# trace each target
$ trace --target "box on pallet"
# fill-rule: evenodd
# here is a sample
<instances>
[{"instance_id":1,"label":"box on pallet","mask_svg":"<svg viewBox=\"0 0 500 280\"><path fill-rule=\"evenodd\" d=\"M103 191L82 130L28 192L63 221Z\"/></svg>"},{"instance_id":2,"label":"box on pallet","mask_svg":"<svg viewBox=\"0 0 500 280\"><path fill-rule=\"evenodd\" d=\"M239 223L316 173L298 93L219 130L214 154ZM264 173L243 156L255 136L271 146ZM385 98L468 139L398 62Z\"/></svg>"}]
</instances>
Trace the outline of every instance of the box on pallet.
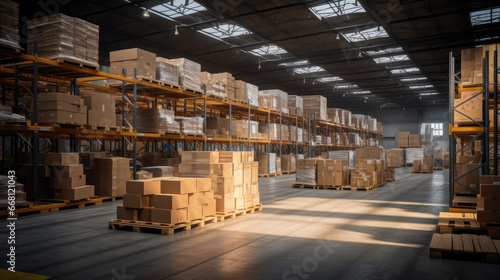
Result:
<instances>
[{"instance_id":1,"label":"box on pallet","mask_svg":"<svg viewBox=\"0 0 500 280\"><path fill-rule=\"evenodd\" d=\"M132 49L127 49L115 51L110 52L110 73L116 75L122 75L124 69L125 71L125 76L132 78L134 77L134 68L136 72L136 77L142 77L150 79L156 79L156 54L142 49L136 48L130 48Z\"/></svg>"},{"instance_id":2,"label":"box on pallet","mask_svg":"<svg viewBox=\"0 0 500 280\"><path fill-rule=\"evenodd\" d=\"M328 121L327 114L327 101L326 97L318 95L313 95L311 96L302 96L303 100L303 109L304 115L308 114L312 117L316 116L316 119L324 121Z\"/></svg>"},{"instance_id":3,"label":"box on pallet","mask_svg":"<svg viewBox=\"0 0 500 280\"><path fill-rule=\"evenodd\" d=\"M185 58L180 58L176 59L168 59L167 63L177 66L179 69L179 85L187 89L198 91L201 91L200 87L201 65L193 61L189 60Z\"/></svg>"},{"instance_id":4,"label":"box on pallet","mask_svg":"<svg viewBox=\"0 0 500 280\"><path fill-rule=\"evenodd\" d=\"M180 71L178 66L168 63L168 59L160 57L156 57L156 77L159 81L164 82L168 84L177 86L179 85L179 81Z\"/></svg>"}]
</instances>

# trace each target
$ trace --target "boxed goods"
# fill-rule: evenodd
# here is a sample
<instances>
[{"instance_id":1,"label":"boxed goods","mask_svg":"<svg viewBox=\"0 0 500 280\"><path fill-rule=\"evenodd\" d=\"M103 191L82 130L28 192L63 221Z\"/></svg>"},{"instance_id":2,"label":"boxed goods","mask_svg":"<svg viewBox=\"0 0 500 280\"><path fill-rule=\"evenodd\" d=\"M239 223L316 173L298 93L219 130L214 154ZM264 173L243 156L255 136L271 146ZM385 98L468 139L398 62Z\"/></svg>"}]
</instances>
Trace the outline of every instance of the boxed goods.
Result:
<instances>
[{"instance_id":1,"label":"boxed goods","mask_svg":"<svg viewBox=\"0 0 500 280\"><path fill-rule=\"evenodd\" d=\"M179 68L179 85L185 88L197 91L201 91L200 87L201 81L200 83L201 73L201 65L185 58L181 58L177 59L171 59L166 62Z\"/></svg>"},{"instance_id":2,"label":"boxed goods","mask_svg":"<svg viewBox=\"0 0 500 280\"><path fill-rule=\"evenodd\" d=\"M422 148L406 148L405 151L406 165L413 164L413 163L415 160L422 161L424 158L424 149Z\"/></svg>"},{"instance_id":3,"label":"boxed goods","mask_svg":"<svg viewBox=\"0 0 500 280\"><path fill-rule=\"evenodd\" d=\"M355 153L356 161L361 160L366 160L375 159L384 160L385 158L384 149L382 148L356 148Z\"/></svg>"},{"instance_id":4,"label":"boxed goods","mask_svg":"<svg viewBox=\"0 0 500 280\"><path fill-rule=\"evenodd\" d=\"M156 54L137 48L128 49L115 51L110 52L110 74L121 75L124 68L125 70L125 76L132 78L134 77L134 68L136 71L136 77L141 77L151 79L156 79Z\"/></svg>"},{"instance_id":5,"label":"boxed goods","mask_svg":"<svg viewBox=\"0 0 500 280\"><path fill-rule=\"evenodd\" d=\"M236 85L235 80L231 73L223 72L225 73L221 73L211 74L211 80L214 81L218 82L223 84L225 88L225 94L228 99L232 100L236 99L235 98Z\"/></svg>"},{"instance_id":6,"label":"boxed goods","mask_svg":"<svg viewBox=\"0 0 500 280\"><path fill-rule=\"evenodd\" d=\"M316 168L318 159L312 158L314 159L298 159L297 161L296 174L296 184L313 185L317 185L316 176Z\"/></svg>"},{"instance_id":7,"label":"boxed goods","mask_svg":"<svg viewBox=\"0 0 500 280\"><path fill-rule=\"evenodd\" d=\"M61 92L45 92L39 94L38 101L38 124L66 124L83 125L87 123L87 106L84 105L84 100L78 96L68 94Z\"/></svg>"},{"instance_id":8,"label":"boxed goods","mask_svg":"<svg viewBox=\"0 0 500 280\"><path fill-rule=\"evenodd\" d=\"M151 173L153 178L164 177L172 177L174 174L174 167L170 166L153 166L149 167L141 167L141 170L146 171L149 173Z\"/></svg>"},{"instance_id":9,"label":"boxed goods","mask_svg":"<svg viewBox=\"0 0 500 280\"><path fill-rule=\"evenodd\" d=\"M389 167L400 167L404 166L405 163L404 158L404 149L387 149L389 150L385 150L386 158L386 165Z\"/></svg>"},{"instance_id":10,"label":"boxed goods","mask_svg":"<svg viewBox=\"0 0 500 280\"><path fill-rule=\"evenodd\" d=\"M479 193L477 197L477 221L486 223L495 224L500 223L500 205L498 202L500 199L500 176L490 175L482 175L480 178L480 189Z\"/></svg>"},{"instance_id":11,"label":"boxed goods","mask_svg":"<svg viewBox=\"0 0 500 280\"><path fill-rule=\"evenodd\" d=\"M111 96L105 92L101 92L96 90L90 89L85 89L80 91L80 96L82 96L84 103L87 107L87 124L91 126L116 126L115 101L114 97Z\"/></svg>"},{"instance_id":12,"label":"boxed goods","mask_svg":"<svg viewBox=\"0 0 500 280\"><path fill-rule=\"evenodd\" d=\"M355 165L355 151L339 150L335 151L331 151L327 152L324 154L324 158L332 160L339 160L343 161L346 166L350 167L354 167Z\"/></svg>"},{"instance_id":13,"label":"boxed goods","mask_svg":"<svg viewBox=\"0 0 500 280\"><path fill-rule=\"evenodd\" d=\"M279 125L275 123L260 123L258 128L260 133L264 134L266 136L266 139L269 139L271 141L279 141ZM268 138L267 137L268 135L270 137Z\"/></svg>"},{"instance_id":14,"label":"boxed goods","mask_svg":"<svg viewBox=\"0 0 500 280\"><path fill-rule=\"evenodd\" d=\"M152 109L138 109L136 114L136 120L137 128L138 132L153 133L158 133L162 134L166 132L180 133L180 124L176 119L175 121L174 111L166 109L158 109L154 108ZM132 124L132 119L127 120Z\"/></svg>"},{"instance_id":15,"label":"boxed goods","mask_svg":"<svg viewBox=\"0 0 500 280\"><path fill-rule=\"evenodd\" d=\"M81 63L92 66L98 67L99 49L99 26L93 24L78 18L70 17L59 13L46 16L41 22L38 18L28 21L27 29L28 33L28 54L34 54L33 46L36 41L38 47L37 54L42 58L54 60L67 60L73 62Z\"/></svg>"},{"instance_id":16,"label":"boxed goods","mask_svg":"<svg viewBox=\"0 0 500 280\"><path fill-rule=\"evenodd\" d=\"M454 99L454 106L456 107L454 111L454 124L468 124L476 122L483 122L483 95L480 90L476 91L469 90L467 91L461 91L461 99Z\"/></svg>"},{"instance_id":17,"label":"boxed goods","mask_svg":"<svg viewBox=\"0 0 500 280\"><path fill-rule=\"evenodd\" d=\"M203 129L204 131L204 119L200 117L184 117L174 116L174 120L178 122L179 123L180 131L181 132L185 134L192 135L202 135L204 134Z\"/></svg>"},{"instance_id":18,"label":"boxed goods","mask_svg":"<svg viewBox=\"0 0 500 280\"><path fill-rule=\"evenodd\" d=\"M27 202L26 201L26 193L24 190L24 185L14 180L14 192L13 194L11 189L9 192L10 187L9 182L9 177L4 175L0 175L0 205L4 207L8 205L9 205L9 201L8 196L10 195L14 195L14 199L15 203L19 205L19 204Z\"/></svg>"},{"instance_id":19,"label":"boxed goods","mask_svg":"<svg viewBox=\"0 0 500 280\"><path fill-rule=\"evenodd\" d=\"M398 141L398 148L405 148L409 147L409 137L410 133L408 132L398 132L397 143Z\"/></svg>"},{"instance_id":20,"label":"boxed goods","mask_svg":"<svg viewBox=\"0 0 500 280\"><path fill-rule=\"evenodd\" d=\"M498 44L492 44L470 49L461 49L461 85L478 85L483 83L483 68L482 59L486 56L486 52L489 51L489 81L491 85L493 83L494 71L493 67L494 51L498 49ZM500 56L498 59L500 62Z\"/></svg>"},{"instance_id":21,"label":"boxed goods","mask_svg":"<svg viewBox=\"0 0 500 280\"><path fill-rule=\"evenodd\" d=\"M328 121L333 123L340 124L341 117L339 117L343 114L343 110L341 110L337 108L327 108L327 111Z\"/></svg>"},{"instance_id":22,"label":"boxed goods","mask_svg":"<svg viewBox=\"0 0 500 280\"><path fill-rule=\"evenodd\" d=\"M418 134L415 135L411 134L409 136L409 143L408 147L413 148L421 148L422 146L422 135Z\"/></svg>"},{"instance_id":23,"label":"boxed goods","mask_svg":"<svg viewBox=\"0 0 500 280\"><path fill-rule=\"evenodd\" d=\"M158 80L169 84L178 86L179 84L179 77L180 75L178 66L168 63L168 59L160 57L156 57L156 79L159 79Z\"/></svg>"},{"instance_id":24,"label":"boxed goods","mask_svg":"<svg viewBox=\"0 0 500 280\"><path fill-rule=\"evenodd\" d=\"M259 107L258 98L259 97L258 92L258 86L256 86L252 84L247 83L246 85L248 100L250 106L255 107Z\"/></svg>"},{"instance_id":25,"label":"boxed goods","mask_svg":"<svg viewBox=\"0 0 500 280\"><path fill-rule=\"evenodd\" d=\"M231 122L231 137L234 138L241 138L248 139L248 138L249 128L248 130L249 121L247 120L238 120L232 119ZM250 121L250 139L258 139L259 123L255 121L254 121Z\"/></svg>"},{"instance_id":26,"label":"boxed goods","mask_svg":"<svg viewBox=\"0 0 500 280\"><path fill-rule=\"evenodd\" d=\"M296 159L295 155L291 154L289 155L282 155L281 160L281 170L284 172L295 172L296 168Z\"/></svg>"},{"instance_id":27,"label":"boxed goods","mask_svg":"<svg viewBox=\"0 0 500 280\"><path fill-rule=\"evenodd\" d=\"M19 4L13 1L7 0L0 2L0 13L2 20L0 23L0 45L8 47L15 49L20 49L19 24Z\"/></svg>"},{"instance_id":28,"label":"boxed goods","mask_svg":"<svg viewBox=\"0 0 500 280\"><path fill-rule=\"evenodd\" d=\"M422 164L421 160L414 160L412 164L412 173L420 173L422 169L420 168L422 168Z\"/></svg>"},{"instance_id":29,"label":"boxed goods","mask_svg":"<svg viewBox=\"0 0 500 280\"><path fill-rule=\"evenodd\" d=\"M315 115L317 120L327 121L328 120L327 115L327 101L326 97L318 95L314 95L312 96L302 96L303 100L303 109L304 115L310 114L311 118Z\"/></svg>"},{"instance_id":30,"label":"boxed goods","mask_svg":"<svg viewBox=\"0 0 500 280\"><path fill-rule=\"evenodd\" d=\"M316 179L317 181L317 185L334 186L343 186L343 175L345 167L344 162L340 160L317 160L317 175Z\"/></svg>"},{"instance_id":31,"label":"boxed goods","mask_svg":"<svg viewBox=\"0 0 500 280\"><path fill-rule=\"evenodd\" d=\"M377 130L375 130L379 133L383 133L383 124L381 122L377 122Z\"/></svg>"},{"instance_id":32,"label":"boxed goods","mask_svg":"<svg viewBox=\"0 0 500 280\"><path fill-rule=\"evenodd\" d=\"M263 104L267 104L267 107L263 107L265 108L283 113L288 114L288 95L287 93L277 89L273 89L275 90L262 90L258 92L259 96L259 100L265 100Z\"/></svg>"},{"instance_id":33,"label":"boxed goods","mask_svg":"<svg viewBox=\"0 0 500 280\"><path fill-rule=\"evenodd\" d=\"M480 191L479 186L481 173L480 172L479 163L455 163L455 172L454 174L455 178L462 176L460 179L455 180L454 191L457 194L475 194Z\"/></svg>"},{"instance_id":34,"label":"boxed goods","mask_svg":"<svg viewBox=\"0 0 500 280\"><path fill-rule=\"evenodd\" d=\"M259 175L276 174L276 153L263 153L265 154L260 154L258 155L259 163L259 170L258 168Z\"/></svg>"},{"instance_id":35,"label":"boxed goods","mask_svg":"<svg viewBox=\"0 0 500 280\"><path fill-rule=\"evenodd\" d=\"M288 104L289 114L293 116L303 117L303 101L302 97L295 95L289 95L288 98Z\"/></svg>"},{"instance_id":36,"label":"boxed goods","mask_svg":"<svg viewBox=\"0 0 500 280\"><path fill-rule=\"evenodd\" d=\"M125 189L126 181L131 179L131 174L129 164L129 159L120 157L111 157L107 158L95 158L95 177L94 179L96 195L100 196L111 197L121 196L125 193Z\"/></svg>"}]
</instances>

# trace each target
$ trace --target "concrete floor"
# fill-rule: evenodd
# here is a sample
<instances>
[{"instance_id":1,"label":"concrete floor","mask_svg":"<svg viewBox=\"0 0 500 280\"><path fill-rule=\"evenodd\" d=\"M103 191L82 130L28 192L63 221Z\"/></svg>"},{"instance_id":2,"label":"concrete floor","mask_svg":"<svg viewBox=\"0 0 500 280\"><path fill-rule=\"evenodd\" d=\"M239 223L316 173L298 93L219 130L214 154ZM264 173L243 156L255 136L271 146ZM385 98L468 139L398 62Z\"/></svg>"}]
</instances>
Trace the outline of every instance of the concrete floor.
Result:
<instances>
[{"instance_id":1,"label":"concrete floor","mask_svg":"<svg viewBox=\"0 0 500 280\"><path fill-rule=\"evenodd\" d=\"M263 212L169 236L155 234L108 230L107 221L115 217L116 207L122 201L106 202L102 205L22 217L17 221L17 269L21 271L52 276L56 279L117 279L381 279L498 279L500 265L436 259L430 259L428 248L432 235L436 230L438 212L447 210L447 171L438 171L432 174L411 174L409 168L398 168L396 181L369 192L301 189L291 189L295 175L259 179L259 187L264 208ZM6 233L4 225L1 230L3 249ZM2 262L5 267L5 254L2 252Z\"/></svg>"}]
</instances>

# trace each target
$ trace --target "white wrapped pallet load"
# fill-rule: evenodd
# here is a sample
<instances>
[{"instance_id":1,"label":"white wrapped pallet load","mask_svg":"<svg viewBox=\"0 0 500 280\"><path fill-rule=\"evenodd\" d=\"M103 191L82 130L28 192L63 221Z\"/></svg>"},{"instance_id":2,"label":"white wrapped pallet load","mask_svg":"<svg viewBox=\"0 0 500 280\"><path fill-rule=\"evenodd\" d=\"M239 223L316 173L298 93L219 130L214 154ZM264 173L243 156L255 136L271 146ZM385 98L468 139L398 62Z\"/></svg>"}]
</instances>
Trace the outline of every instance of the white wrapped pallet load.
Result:
<instances>
[{"instance_id":1,"label":"white wrapped pallet load","mask_svg":"<svg viewBox=\"0 0 500 280\"><path fill-rule=\"evenodd\" d=\"M424 148L406 148L405 151L406 160L406 164L413 164L414 161L417 160L423 161L424 155Z\"/></svg>"},{"instance_id":2,"label":"white wrapped pallet load","mask_svg":"<svg viewBox=\"0 0 500 280\"><path fill-rule=\"evenodd\" d=\"M258 100L258 86L257 86L247 83L246 88L247 86L247 92L249 105L255 107L259 107Z\"/></svg>"}]
</instances>

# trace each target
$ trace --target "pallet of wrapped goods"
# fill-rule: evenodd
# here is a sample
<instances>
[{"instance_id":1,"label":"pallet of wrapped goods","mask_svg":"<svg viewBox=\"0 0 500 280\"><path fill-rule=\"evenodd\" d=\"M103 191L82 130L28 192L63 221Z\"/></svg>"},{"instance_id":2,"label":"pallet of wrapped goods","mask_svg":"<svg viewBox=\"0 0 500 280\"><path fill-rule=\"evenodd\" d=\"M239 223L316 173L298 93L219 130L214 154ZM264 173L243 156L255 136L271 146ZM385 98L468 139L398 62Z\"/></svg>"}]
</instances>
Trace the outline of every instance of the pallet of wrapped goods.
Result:
<instances>
[{"instance_id":1,"label":"pallet of wrapped goods","mask_svg":"<svg viewBox=\"0 0 500 280\"><path fill-rule=\"evenodd\" d=\"M408 148L409 146L409 137L410 133L408 132L398 132L397 137L398 148Z\"/></svg>"},{"instance_id":2,"label":"pallet of wrapped goods","mask_svg":"<svg viewBox=\"0 0 500 280\"><path fill-rule=\"evenodd\" d=\"M0 16L2 19L0 22L0 46L12 48L18 50L20 49L19 22L19 4L13 1L6 0L0 2Z\"/></svg>"},{"instance_id":3,"label":"pallet of wrapped goods","mask_svg":"<svg viewBox=\"0 0 500 280\"><path fill-rule=\"evenodd\" d=\"M38 124L52 125L56 124L61 125L66 125L79 126L87 123L87 106L84 105L84 100L79 96L71 95L61 92L45 92L38 95Z\"/></svg>"},{"instance_id":4,"label":"pallet of wrapped goods","mask_svg":"<svg viewBox=\"0 0 500 280\"><path fill-rule=\"evenodd\" d=\"M361 146L363 145L362 140L359 134L358 133L350 132L352 133L348 133L348 145L351 146Z\"/></svg>"},{"instance_id":5,"label":"pallet of wrapped goods","mask_svg":"<svg viewBox=\"0 0 500 280\"><path fill-rule=\"evenodd\" d=\"M236 87L235 78L229 73L225 72L223 73L219 73L211 74L211 80L222 83L225 86L226 96L229 100L233 100L235 99L235 95Z\"/></svg>"},{"instance_id":6,"label":"pallet of wrapped goods","mask_svg":"<svg viewBox=\"0 0 500 280\"><path fill-rule=\"evenodd\" d=\"M381 133L383 133L383 124L381 122L377 122L377 128L376 132Z\"/></svg>"},{"instance_id":7,"label":"pallet of wrapped goods","mask_svg":"<svg viewBox=\"0 0 500 280\"><path fill-rule=\"evenodd\" d=\"M276 159L276 164L275 162L276 168L276 173L277 175L281 175L282 174L281 163L281 157L277 156Z\"/></svg>"},{"instance_id":8,"label":"pallet of wrapped goods","mask_svg":"<svg viewBox=\"0 0 500 280\"><path fill-rule=\"evenodd\" d=\"M493 68L494 51L498 49L498 44L492 44L469 49L461 49L461 86L482 85L483 81L483 67L482 60L485 56L487 51L489 51L489 60L490 64L488 74L489 72L489 80L490 84L493 84L493 79L495 71ZM500 56L496 59L500 60Z\"/></svg>"},{"instance_id":9,"label":"pallet of wrapped goods","mask_svg":"<svg viewBox=\"0 0 500 280\"><path fill-rule=\"evenodd\" d=\"M311 117L316 116L317 121L318 120L326 121L328 120L327 113L327 101L326 97L318 95L314 95L310 96L302 96L303 100L303 111L305 115L310 114Z\"/></svg>"},{"instance_id":10,"label":"pallet of wrapped goods","mask_svg":"<svg viewBox=\"0 0 500 280\"><path fill-rule=\"evenodd\" d=\"M166 62L179 67L179 85L187 89L195 91L201 91L200 85L201 65L193 61L189 60L185 58L181 58L177 59L170 59Z\"/></svg>"},{"instance_id":11,"label":"pallet of wrapped goods","mask_svg":"<svg viewBox=\"0 0 500 280\"><path fill-rule=\"evenodd\" d=\"M121 75L124 68L125 70L125 76L130 78L134 78L134 69L137 78L144 78L152 80L156 80L156 54L142 49L136 48L127 49L114 51L110 52L110 74Z\"/></svg>"},{"instance_id":12,"label":"pallet of wrapped goods","mask_svg":"<svg viewBox=\"0 0 500 280\"><path fill-rule=\"evenodd\" d=\"M276 89L272 89L274 90L262 90L258 92L259 96L268 100L268 103L269 109L283 113L287 114L289 113L288 108L288 95L286 92Z\"/></svg>"},{"instance_id":13,"label":"pallet of wrapped goods","mask_svg":"<svg viewBox=\"0 0 500 280\"><path fill-rule=\"evenodd\" d=\"M279 139L279 128L278 124L274 123L260 123L258 129L259 129L259 133L263 133L261 134L266 135L270 136L267 138L271 141L278 141Z\"/></svg>"},{"instance_id":14,"label":"pallet of wrapped goods","mask_svg":"<svg viewBox=\"0 0 500 280\"><path fill-rule=\"evenodd\" d=\"M343 186L344 180L343 175L344 177L344 171L346 167L343 161L339 160L331 160L325 159L327 160L317 160L317 170L316 179L317 185L322 186L334 186L339 187Z\"/></svg>"},{"instance_id":15,"label":"pallet of wrapped goods","mask_svg":"<svg viewBox=\"0 0 500 280\"><path fill-rule=\"evenodd\" d=\"M344 110L342 111L344 120L346 126L351 126L351 122L352 114L350 111Z\"/></svg>"},{"instance_id":16,"label":"pallet of wrapped goods","mask_svg":"<svg viewBox=\"0 0 500 280\"><path fill-rule=\"evenodd\" d=\"M98 61L99 55L99 26L83 20L64 15L59 13L46 16L44 21L40 21L36 19L28 21L28 25L27 29L28 33L28 54L34 54L33 48L34 42L37 42L37 53L40 57L61 62L69 62L78 64L82 66L89 66L95 69L99 67Z\"/></svg>"},{"instance_id":17,"label":"pallet of wrapped goods","mask_svg":"<svg viewBox=\"0 0 500 280\"><path fill-rule=\"evenodd\" d=\"M327 113L328 121L333 122L331 123L341 124L340 119L341 119L340 116L342 113L342 112L340 109L336 108L327 108Z\"/></svg>"},{"instance_id":18,"label":"pallet of wrapped goods","mask_svg":"<svg viewBox=\"0 0 500 280\"><path fill-rule=\"evenodd\" d=\"M350 167L354 167L355 165L355 151L339 150L335 151L330 151L325 153L325 158L332 160L339 160L343 161L346 166Z\"/></svg>"},{"instance_id":19,"label":"pallet of wrapped goods","mask_svg":"<svg viewBox=\"0 0 500 280\"><path fill-rule=\"evenodd\" d=\"M316 171L317 163L318 159L297 159L296 176L296 180L293 186L299 186L299 187L304 185L309 186L315 186L317 185L316 176Z\"/></svg>"},{"instance_id":20,"label":"pallet of wrapped goods","mask_svg":"<svg viewBox=\"0 0 500 280\"><path fill-rule=\"evenodd\" d=\"M178 66L168 63L168 59L160 57L156 57L156 79L157 79L162 82L166 83L170 85L177 86L179 85L179 77L180 75Z\"/></svg>"},{"instance_id":21,"label":"pallet of wrapped goods","mask_svg":"<svg viewBox=\"0 0 500 280\"><path fill-rule=\"evenodd\" d=\"M26 117L12 112L12 106L8 105L0 105L0 122L18 124L28 124L26 121Z\"/></svg>"},{"instance_id":22,"label":"pallet of wrapped goods","mask_svg":"<svg viewBox=\"0 0 500 280\"><path fill-rule=\"evenodd\" d=\"M174 175L174 169L176 169L172 166L151 166L149 167L141 167L141 170L147 171L147 172L151 173L153 178L164 177L173 177Z\"/></svg>"},{"instance_id":23,"label":"pallet of wrapped goods","mask_svg":"<svg viewBox=\"0 0 500 280\"><path fill-rule=\"evenodd\" d=\"M434 168L433 161L433 156L431 155L424 155L423 161L421 169L421 173L433 173Z\"/></svg>"},{"instance_id":24,"label":"pallet of wrapped goods","mask_svg":"<svg viewBox=\"0 0 500 280\"><path fill-rule=\"evenodd\" d=\"M303 100L301 96L293 95L288 95L287 104L287 106L289 110L289 114L293 116L303 117Z\"/></svg>"},{"instance_id":25,"label":"pallet of wrapped goods","mask_svg":"<svg viewBox=\"0 0 500 280\"><path fill-rule=\"evenodd\" d=\"M258 171L259 176L267 176L272 174L276 174L276 153L264 153L258 155L259 163L259 167Z\"/></svg>"},{"instance_id":26,"label":"pallet of wrapped goods","mask_svg":"<svg viewBox=\"0 0 500 280\"><path fill-rule=\"evenodd\" d=\"M386 160L386 162L388 167L400 167L404 166L405 161L404 158L404 149L399 149L395 148L393 149L389 149L385 150Z\"/></svg>"},{"instance_id":27,"label":"pallet of wrapped goods","mask_svg":"<svg viewBox=\"0 0 500 280\"><path fill-rule=\"evenodd\" d=\"M406 165L411 165L416 160L422 161L424 158L424 149L422 148L406 148L405 151L405 155Z\"/></svg>"},{"instance_id":28,"label":"pallet of wrapped goods","mask_svg":"<svg viewBox=\"0 0 500 280\"><path fill-rule=\"evenodd\" d=\"M376 132L377 130L377 123L378 123L376 118L373 118L369 117L369 123L368 130Z\"/></svg>"},{"instance_id":29,"label":"pallet of wrapped goods","mask_svg":"<svg viewBox=\"0 0 500 280\"><path fill-rule=\"evenodd\" d=\"M255 121L250 121L250 131L249 130L249 121L247 120L237 120L233 119L232 121L231 119L231 137L236 139L241 138L245 139L249 139L249 137L248 133L250 132L250 140L251 139L258 139L258 137L259 123Z\"/></svg>"},{"instance_id":30,"label":"pallet of wrapped goods","mask_svg":"<svg viewBox=\"0 0 500 280\"><path fill-rule=\"evenodd\" d=\"M292 154L288 155L282 155L281 158L281 169L284 174L292 173L296 171L296 156Z\"/></svg>"},{"instance_id":31,"label":"pallet of wrapped goods","mask_svg":"<svg viewBox=\"0 0 500 280\"><path fill-rule=\"evenodd\" d=\"M253 106L258 106L258 100L252 100L253 98L258 99L258 87L256 86L240 80L236 80L235 83L235 100L241 103Z\"/></svg>"},{"instance_id":32,"label":"pallet of wrapped goods","mask_svg":"<svg viewBox=\"0 0 500 280\"><path fill-rule=\"evenodd\" d=\"M174 111L166 109L137 109L136 122L138 132L151 133L158 133L163 134L167 132L172 133L180 133L180 126L179 122L175 120ZM132 119L129 119L129 122L132 122Z\"/></svg>"},{"instance_id":33,"label":"pallet of wrapped goods","mask_svg":"<svg viewBox=\"0 0 500 280\"><path fill-rule=\"evenodd\" d=\"M180 127L180 132L187 135L204 135L203 129L204 119L200 117L182 117L176 116L175 115L174 120L178 122Z\"/></svg>"}]
</instances>

